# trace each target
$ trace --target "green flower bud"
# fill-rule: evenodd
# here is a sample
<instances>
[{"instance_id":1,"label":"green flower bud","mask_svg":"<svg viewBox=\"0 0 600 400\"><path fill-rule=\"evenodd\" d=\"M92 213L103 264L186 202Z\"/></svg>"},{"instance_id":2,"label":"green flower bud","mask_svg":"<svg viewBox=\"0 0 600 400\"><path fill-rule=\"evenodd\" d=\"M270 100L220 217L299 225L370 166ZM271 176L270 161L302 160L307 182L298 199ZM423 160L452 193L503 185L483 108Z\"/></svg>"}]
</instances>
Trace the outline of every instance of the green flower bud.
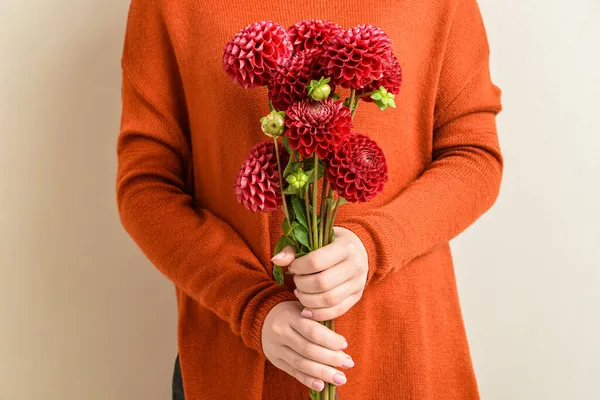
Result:
<instances>
[{"instance_id":1,"label":"green flower bud","mask_svg":"<svg viewBox=\"0 0 600 400\"><path fill-rule=\"evenodd\" d=\"M326 83L325 83L318 86L312 90L310 96L313 100L317 101L321 101L328 98L331 92L331 87Z\"/></svg>"},{"instance_id":2,"label":"green flower bud","mask_svg":"<svg viewBox=\"0 0 600 400\"><path fill-rule=\"evenodd\" d=\"M275 138L279 137L284 134L285 128L285 112L280 112L273 110L266 116L261 118L261 124L263 133L268 136Z\"/></svg>"},{"instance_id":3,"label":"green flower bud","mask_svg":"<svg viewBox=\"0 0 600 400\"><path fill-rule=\"evenodd\" d=\"M318 81L316 80L311 80L310 84L307 86L308 92L309 97L316 101L321 101L328 98L331 93L331 88L328 84L332 78L321 77Z\"/></svg>"},{"instance_id":4,"label":"green flower bud","mask_svg":"<svg viewBox=\"0 0 600 400\"><path fill-rule=\"evenodd\" d=\"M381 86L370 95L371 99L373 99L375 103L382 111L389 107L396 108L395 99L394 101L395 95L387 91L385 87Z\"/></svg>"},{"instance_id":5,"label":"green flower bud","mask_svg":"<svg viewBox=\"0 0 600 400\"><path fill-rule=\"evenodd\" d=\"M308 181L308 175L301 169L303 168L299 168L298 170L288 176L286 179L290 186L296 189L300 189L304 187Z\"/></svg>"}]
</instances>

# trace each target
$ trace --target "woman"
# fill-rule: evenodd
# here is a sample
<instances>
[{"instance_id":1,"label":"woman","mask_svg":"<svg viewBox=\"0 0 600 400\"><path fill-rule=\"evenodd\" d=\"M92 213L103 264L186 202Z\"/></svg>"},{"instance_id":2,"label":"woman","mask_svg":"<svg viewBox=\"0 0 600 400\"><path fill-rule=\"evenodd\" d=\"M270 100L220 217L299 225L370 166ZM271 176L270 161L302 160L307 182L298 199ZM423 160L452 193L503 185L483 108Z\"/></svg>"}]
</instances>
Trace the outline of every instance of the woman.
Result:
<instances>
[{"instance_id":1,"label":"woman","mask_svg":"<svg viewBox=\"0 0 600 400\"><path fill-rule=\"evenodd\" d=\"M478 218L496 200L503 166L496 133L495 118L500 109L500 91L490 82L488 42L476 0L406 0L401 2L281 1L229 1L225 4L200 0L132 0L123 57L123 118L119 141L118 204L124 226L148 257L176 285L179 315L178 344L186 400L215 399L306 399L307 387L321 389L326 381L338 385L341 399L479 399L460 310L448 242ZM246 91L231 83L221 67L224 44L240 29L252 21L272 19L285 26L313 18L333 21L347 28L362 24L378 25L389 35L404 71L404 83L396 111L381 113L371 104L364 105L354 122L356 131L368 133L383 149L388 160L390 180L383 193L369 203L345 205L338 215L335 242L296 261L289 248L273 258L278 265L288 265L295 276L289 286L280 287L270 276L272 251L281 228L281 213L252 214L236 203L231 184L247 150L262 137L257 120L267 112L264 90ZM316 322L337 317L335 334Z\"/></svg>"}]
</instances>

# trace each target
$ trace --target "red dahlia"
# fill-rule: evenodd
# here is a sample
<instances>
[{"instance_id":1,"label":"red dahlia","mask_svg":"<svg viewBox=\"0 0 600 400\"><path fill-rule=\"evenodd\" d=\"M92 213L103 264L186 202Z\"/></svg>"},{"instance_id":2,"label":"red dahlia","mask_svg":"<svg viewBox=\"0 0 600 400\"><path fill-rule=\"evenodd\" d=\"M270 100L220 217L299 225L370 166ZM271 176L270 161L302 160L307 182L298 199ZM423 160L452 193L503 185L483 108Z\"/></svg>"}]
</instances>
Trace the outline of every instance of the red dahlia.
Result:
<instances>
[{"instance_id":1,"label":"red dahlia","mask_svg":"<svg viewBox=\"0 0 600 400\"><path fill-rule=\"evenodd\" d=\"M286 124L288 128L286 134L289 138L289 144L292 149L299 151L303 157L310 157L316 152L319 158L326 159L350 132L352 125L350 110L339 101L335 101L331 98L321 101L315 101L307 99L292 104L287 111Z\"/></svg>"},{"instance_id":2,"label":"red dahlia","mask_svg":"<svg viewBox=\"0 0 600 400\"><path fill-rule=\"evenodd\" d=\"M242 204L249 210L255 212L262 212L275 211L282 203L282 199L277 162L275 151L275 145L273 141L263 141L256 144L251 150L247 156L236 178L235 182L234 189L238 202ZM290 156L280 144L279 149L283 165L287 165Z\"/></svg>"},{"instance_id":3,"label":"red dahlia","mask_svg":"<svg viewBox=\"0 0 600 400\"><path fill-rule=\"evenodd\" d=\"M395 95L399 94L401 85L403 80L402 69L397 59L394 55L392 62L385 70L383 76L380 80L373 82L356 92L360 95L372 92L383 86L389 92ZM367 95L363 100L370 102L374 101Z\"/></svg>"},{"instance_id":4,"label":"red dahlia","mask_svg":"<svg viewBox=\"0 0 600 400\"><path fill-rule=\"evenodd\" d=\"M360 89L374 81L382 78L385 69L392 60L391 42L387 34L379 28L368 25L360 25L351 29L341 32L326 43L324 49L323 58L328 61L326 68L327 75L331 77L343 87L353 89Z\"/></svg>"},{"instance_id":5,"label":"red dahlia","mask_svg":"<svg viewBox=\"0 0 600 400\"><path fill-rule=\"evenodd\" d=\"M308 50L295 53L287 61L284 65L280 67L274 75L269 87L269 95L274 107L278 110L286 110L293 103L307 97L307 87L312 79L317 80L323 76L324 72L320 64L319 50ZM331 91L335 90L335 86L330 81Z\"/></svg>"},{"instance_id":6,"label":"red dahlia","mask_svg":"<svg viewBox=\"0 0 600 400\"><path fill-rule=\"evenodd\" d=\"M283 63L291 54L292 47L285 29L279 24L269 21L261 21L249 25L243 29L225 46L223 58L223 65L226 73L233 81L237 82L245 88L267 85L278 65Z\"/></svg>"},{"instance_id":7,"label":"red dahlia","mask_svg":"<svg viewBox=\"0 0 600 400\"><path fill-rule=\"evenodd\" d=\"M325 42L326 42L332 37L338 34L342 29L339 25L328 21L312 20L299 22L287 29L287 31L295 52L296 51L316 49L320 51Z\"/></svg>"},{"instance_id":8,"label":"red dahlia","mask_svg":"<svg viewBox=\"0 0 600 400\"><path fill-rule=\"evenodd\" d=\"M385 157L381 148L367 136L362 134L348 135L341 144L331 156L327 163L326 176L332 187L341 196L350 202L365 202L370 200L383 190L384 185L388 180L388 171Z\"/></svg>"}]
</instances>

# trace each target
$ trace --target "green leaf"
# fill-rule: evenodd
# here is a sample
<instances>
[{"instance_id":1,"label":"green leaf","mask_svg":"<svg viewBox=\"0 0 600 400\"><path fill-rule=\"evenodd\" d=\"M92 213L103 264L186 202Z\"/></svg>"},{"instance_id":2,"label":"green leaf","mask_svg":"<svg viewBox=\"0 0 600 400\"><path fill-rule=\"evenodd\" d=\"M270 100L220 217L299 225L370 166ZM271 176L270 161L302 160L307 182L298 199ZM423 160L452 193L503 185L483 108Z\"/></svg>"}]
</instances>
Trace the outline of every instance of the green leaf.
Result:
<instances>
[{"instance_id":1,"label":"green leaf","mask_svg":"<svg viewBox=\"0 0 600 400\"><path fill-rule=\"evenodd\" d=\"M288 177L291 174L295 172L300 168L302 167L302 163L300 162L292 162L290 161L286 167L283 173L283 177L284 179Z\"/></svg>"},{"instance_id":2,"label":"green leaf","mask_svg":"<svg viewBox=\"0 0 600 400\"><path fill-rule=\"evenodd\" d=\"M296 218L301 225L302 225L306 228L308 228L308 224L307 222L305 209L306 207L304 203L299 197L293 195L292 200L292 205Z\"/></svg>"},{"instance_id":3,"label":"green leaf","mask_svg":"<svg viewBox=\"0 0 600 400\"><path fill-rule=\"evenodd\" d=\"M341 97L339 94L335 93L331 95L331 96L334 101L338 101Z\"/></svg>"},{"instance_id":4,"label":"green leaf","mask_svg":"<svg viewBox=\"0 0 600 400\"><path fill-rule=\"evenodd\" d=\"M337 200L337 205L338 207L347 203L349 202L344 198L340 196L339 196Z\"/></svg>"},{"instance_id":5,"label":"green leaf","mask_svg":"<svg viewBox=\"0 0 600 400\"><path fill-rule=\"evenodd\" d=\"M283 191L282 192L283 194L290 195L296 195L300 193L300 190L290 185L290 186Z\"/></svg>"},{"instance_id":6,"label":"green leaf","mask_svg":"<svg viewBox=\"0 0 600 400\"><path fill-rule=\"evenodd\" d=\"M308 254L309 253L302 251L298 251L300 252L296 252L295 257L295 258L299 258Z\"/></svg>"},{"instance_id":7,"label":"green leaf","mask_svg":"<svg viewBox=\"0 0 600 400\"><path fill-rule=\"evenodd\" d=\"M288 230L283 233L287 236L293 236L293 232L302 225L299 224L295 221L294 220Z\"/></svg>"},{"instance_id":8,"label":"green leaf","mask_svg":"<svg viewBox=\"0 0 600 400\"><path fill-rule=\"evenodd\" d=\"M279 253L288 245L287 236L283 235L278 241L275 247L274 254L278 254Z\"/></svg>"},{"instance_id":9,"label":"green leaf","mask_svg":"<svg viewBox=\"0 0 600 400\"><path fill-rule=\"evenodd\" d=\"M312 157L308 157L310 158L304 158L303 163L303 167L305 171L311 170L313 168L314 164L314 158Z\"/></svg>"},{"instance_id":10,"label":"green leaf","mask_svg":"<svg viewBox=\"0 0 600 400\"><path fill-rule=\"evenodd\" d=\"M288 154L292 155L292 150L289 144L289 138L288 136L284 136L282 141L283 143L284 148L287 150Z\"/></svg>"},{"instance_id":11,"label":"green leaf","mask_svg":"<svg viewBox=\"0 0 600 400\"><path fill-rule=\"evenodd\" d=\"M376 91L377 92L374 92L371 96L372 99L375 100L381 100L383 96L382 95L381 93Z\"/></svg>"},{"instance_id":12,"label":"green leaf","mask_svg":"<svg viewBox=\"0 0 600 400\"><path fill-rule=\"evenodd\" d=\"M282 226L282 230L286 235L289 230L290 230L290 226L289 222L287 218L286 217L283 221Z\"/></svg>"},{"instance_id":13,"label":"green leaf","mask_svg":"<svg viewBox=\"0 0 600 400\"><path fill-rule=\"evenodd\" d=\"M393 98L391 98L388 103L389 107L394 108L395 110L396 106L395 101Z\"/></svg>"},{"instance_id":14,"label":"green leaf","mask_svg":"<svg viewBox=\"0 0 600 400\"><path fill-rule=\"evenodd\" d=\"M301 225L300 225L292 232L294 232L294 236L298 242L304 245L310 249L309 244L308 233L307 228Z\"/></svg>"},{"instance_id":15,"label":"green leaf","mask_svg":"<svg viewBox=\"0 0 600 400\"><path fill-rule=\"evenodd\" d=\"M307 184L313 183L314 181L314 168L306 172L307 176L308 174L308 179ZM319 162L318 169L318 175L317 180L324 176L325 172L325 167L320 163Z\"/></svg>"},{"instance_id":16,"label":"green leaf","mask_svg":"<svg viewBox=\"0 0 600 400\"><path fill-rule=\"evenodd\" d=\"M273 276L274 278L278 283L281 287L283 285L284 277L282 269L280 266L274 265L273 270Z\"/></svg>"}]
</instances>

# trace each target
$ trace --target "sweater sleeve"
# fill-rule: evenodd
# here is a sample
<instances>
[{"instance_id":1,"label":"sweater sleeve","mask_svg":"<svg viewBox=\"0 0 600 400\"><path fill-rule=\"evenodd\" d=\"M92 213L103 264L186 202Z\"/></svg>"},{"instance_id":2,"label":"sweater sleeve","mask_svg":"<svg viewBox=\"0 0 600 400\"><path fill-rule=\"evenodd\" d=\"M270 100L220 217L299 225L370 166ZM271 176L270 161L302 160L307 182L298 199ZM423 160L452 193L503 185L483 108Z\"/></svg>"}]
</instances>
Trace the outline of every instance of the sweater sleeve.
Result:
<instances>
[{"instance_id":1,"label":"sweater sleeve","mask_svg":"<svg viewBox=\"0 0 600 400\"><path fill-rule=\"evenodd\" d=\"M432 161L421 176L411 183L397 196L382 206L357 215L351 215L338 224L355 232L366 246L369 260L369 282L381 279L392 270L401 268L417 257L450 240L467 228L492 205L497 197L501 180L503 162L497 138L495 118L501 108L500 91L491 81L489 67L489 51L486 33L476 0L458 0L451 23L447 31L445 52L439 77L433 124Z\"/></svg>"},{"instance_id":2,"label":"sweater sleeve","mask_svg":"<svg viewBox=\"0 0 600 400\"><path fill-rule=\"evenodd\" d=\"M181 290L229 324L233 332L241 337L245 344L262 354L261 331L264 319L269 310L279 302L296 299L293 294L270 278L256 256L232 227L206 209L194 207L191 185L191 156L186 109L182 85L168 31L156 1L133 0L130 10L122 62L123 77L122 92L123 105L121 129L118 141L117 201L122 224L153 264Z\"/></svg>"}]
</instances>

